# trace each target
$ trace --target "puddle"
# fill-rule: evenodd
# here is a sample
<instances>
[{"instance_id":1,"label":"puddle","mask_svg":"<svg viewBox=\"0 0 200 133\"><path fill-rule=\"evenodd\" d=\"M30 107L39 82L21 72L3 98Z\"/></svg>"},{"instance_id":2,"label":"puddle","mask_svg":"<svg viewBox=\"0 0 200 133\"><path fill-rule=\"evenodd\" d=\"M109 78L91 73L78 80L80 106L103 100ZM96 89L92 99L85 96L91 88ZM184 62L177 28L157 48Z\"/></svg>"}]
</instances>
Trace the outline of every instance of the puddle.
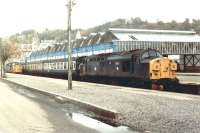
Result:
<instances>
[{"instance_id":1,"label":"puddle","mask_svg":"<svg viewBox=\"0 0 200 133\"><path fill-rule=\"evenodd\" d=\"M139 133L135 131L134 131L129 128L124 126L120 126L116 127L109 125L97 120L86 116L82 114L76 113L67 113L66 115L74 121L89 128L94 129L100 132L101 133Z\"/></svg>"}]
</instances>

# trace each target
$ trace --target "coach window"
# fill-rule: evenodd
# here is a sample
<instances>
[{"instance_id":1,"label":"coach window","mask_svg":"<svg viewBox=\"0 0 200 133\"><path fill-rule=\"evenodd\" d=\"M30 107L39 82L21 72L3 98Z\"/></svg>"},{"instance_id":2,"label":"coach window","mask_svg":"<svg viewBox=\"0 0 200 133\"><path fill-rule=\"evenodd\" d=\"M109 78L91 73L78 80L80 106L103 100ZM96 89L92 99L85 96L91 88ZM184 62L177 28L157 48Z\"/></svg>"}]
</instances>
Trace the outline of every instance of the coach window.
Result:
<instances>
[{"instance_id":1,"label":"coach window","mask_svg":"<svg viewBox=\"0 0 200 133\"><path fill-rule=\"evenodd\" d=\"M56 63L52 63L52 68L55 69L56 69Z\"/></svg>"},{"instance_id":2,"label":"coach window","mask_svg":"<svg viewBox=\"0 0 200 133\"><path fill-rule=\"evenodd\" d=\"M63 67L63 62L60 62L60 68L62 71Z\"/></svg>"},{"instance_id":3,"label":"coach window","mask_svg":"<svg viewBox=\"0 0 200 133\"><path fill-rule=\"evenodd\" d=\"M55 63L55 69L59 69L59 63Z\"/></svg>"},{"instance_id":4,"label":"coach window","mask_svg":"<svg viewBox=\"0 0 200 133\"><path fill-rule=\"evenodd\" d=\"M48 68L48 63L45 63L45 70L49 69Z\"/></svg>"},{"instance_id":5,"label":"coach window","mask_svg":"<svg viewBox=\"0 0 200 133\"><path fill-rule=\"evenodd\" d=\"M54 63L54 69L57 69L58 64L56 63Z\"/></svg>"},{"instance_id":6,"label":"coach window","mask_svg":"<svg viewBox=\"0 0 200 133\"><path fill-rule=\"evenodd\" d=\"M59 69L58 67L59 70L62 69L62 65L60 61L59 64Z\"/></svg>"},{"instance_id":7,"label":"coach window","mask_svg":"<svg viewBox=\"0 0 200 133\"><path fill-rule=\"evenodd\" d=\"M58 62L57 64L57 68L59 71L60 67L60 62Z\"/></svg>"},{"instance_id":8,"label":"coach window","mask_svg":"<svg viewBox=\"0 0 200 133\"><path fill-rule=\"evenodd\" d=\"M124 61L122 64L122 71L125 72L129 72L130 70L130 61Z\"/></svg>"},{"instance_id":9,"label":"coach window","mask_svg":"<svg viewBox=\"0 0 200 133\"><path fill-rule=\"evenodd\" d=\"M59 64L58 68L60 71L61 67L61 63L59 61L58 65Z\"/></svg>"},{"instance_id":10,"label":"coach window","mask_svg":"<svg viewBox=\"0 0 200 133\"><path fill-rule=\"evenodd\" d=\"M48 69L51 69L51 65L52 64L48 63Z\"/></svg>"},{"instance_id":11,"label":"coach window","mask_svg":"<svg viewBox=\"0 0 200 133\"><path fill-rule=\"evenodd\" d=\"M64 70L65 69L64 66L64 62L62 62L62 69Z\"/></svg>"},{"instance_id":12,"label":"coach window","mask_svg":"<svg viewBox=\"0 0 200 133\"><path fill-rule=\"evenodd\" d=\"M56 69L57 66L56 63L52 63L53 67L53 69Z\"/></svg>"},{"instance_id":13,"label":"coach window","mask_svg":"<svg viewBox=\"0 0 200 133\"><path fill-rule=\"evenodd\" d=\"M60 62L60 68L62 71L63 67L63 62Z\"/></svg>"},{"instance_id":14,"label":"coach window","mask_svg":"<svg viewBox=\"0 0 200 133\"><path fill-rule=\"evenodd\" d=\"M64 62L63 68L66 69L66 62Z\"/></svg>"},{"instance_id":15,"label":"coach window","mask_svg":"<svg viewBox=\"0 0 200 133\"><path fill-rule=\"evenodd\" d=\"M74 61L73 63L73 70L75 70L76 69L76 65Z\"/></svg>"}]
</instances>

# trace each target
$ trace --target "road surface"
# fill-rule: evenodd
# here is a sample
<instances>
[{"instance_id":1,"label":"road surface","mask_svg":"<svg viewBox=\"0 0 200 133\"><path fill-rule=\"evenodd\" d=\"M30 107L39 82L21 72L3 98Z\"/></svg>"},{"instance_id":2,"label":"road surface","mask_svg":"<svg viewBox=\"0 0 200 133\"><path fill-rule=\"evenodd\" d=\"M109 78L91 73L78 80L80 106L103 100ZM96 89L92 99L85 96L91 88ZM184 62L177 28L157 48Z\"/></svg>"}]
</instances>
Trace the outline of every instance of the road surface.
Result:
<instances>
[{"instance_id":1,"label":"road surface","mask_svg":"<svg viewBox=\"0 0 200 133\"><path fill-rule=\"evenodd\" d=\"M0 97L0 133L36 133L34 132L41 133L96 133L98 132L94 130L75 122L68 116L67 116L65 111L60 106L60 105L55 103L55 101L49 99L41 96L39 95L35 95L24 91L20 91L15 89L13 89L4 83L3 84L0 80L0 92L1 90Z\"/></svg>"}]
</instances>

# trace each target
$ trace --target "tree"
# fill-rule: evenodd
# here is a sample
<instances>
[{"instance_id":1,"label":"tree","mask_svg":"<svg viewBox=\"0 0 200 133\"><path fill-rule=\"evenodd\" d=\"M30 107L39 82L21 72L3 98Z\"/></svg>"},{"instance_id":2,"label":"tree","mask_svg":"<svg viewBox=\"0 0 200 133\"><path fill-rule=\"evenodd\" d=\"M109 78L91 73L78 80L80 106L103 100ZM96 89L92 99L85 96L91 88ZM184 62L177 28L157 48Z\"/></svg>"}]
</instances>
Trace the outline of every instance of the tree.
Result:
<instances>
[{"instance_id":1,"label":"tree","mask_svg":"<svg viewBox=\"0 0 200 133\"><path fill-rule=\"evenodd\" d=\"M157 29L163 30L164 28L165 30L165 23L163 21L159 20L159 22L158 20L156 25Z\"/></svg>"},{"instance_id":2,"label":"tree","mask_svg":"<svg viewBox=\"0 0 200 133\"><path fill-rule=\"evenodd\" d=\"M192 29L194 29L199 35L200 31L200 19L195 20L197 19L193 19L192 22Z\"/></svg>"},{"instance_id":3,"label":"tree","mask_svg":"<svg viewBox=\"0 0 200 133\"><path fill-rule=\"evenodd\" d=\"M12 43L11 41L6 41L2 42L1 40L0 47L0 53L1 69L1 78L4 77L2 78L6 77L5 70L5 64L7 60L8 62L8 59L13 58L19 57L21 54L21 52L19 48L16 43Z\"/></svg>"},{"instance_id":4,"label":"tree","mask_svg":"<svg viewBox=\"0 0 200 133\"><path fill-rule=\"evenodd\" d=\"M182 22L181 29L184 30L191 30L191 26L190 21L187 17L183 23Z\"/></svg>"},{"instance_id":5,"label":"tree","mask_svg":"<svg viewBox=\"0 0 200 133\"><path fill-rule=\"evenodd\" d=\"M178 23L174 20L172 20L168 25L168 29L174 30L178 30L179 26L178 28Z\"/></svg>"}]
</instances>

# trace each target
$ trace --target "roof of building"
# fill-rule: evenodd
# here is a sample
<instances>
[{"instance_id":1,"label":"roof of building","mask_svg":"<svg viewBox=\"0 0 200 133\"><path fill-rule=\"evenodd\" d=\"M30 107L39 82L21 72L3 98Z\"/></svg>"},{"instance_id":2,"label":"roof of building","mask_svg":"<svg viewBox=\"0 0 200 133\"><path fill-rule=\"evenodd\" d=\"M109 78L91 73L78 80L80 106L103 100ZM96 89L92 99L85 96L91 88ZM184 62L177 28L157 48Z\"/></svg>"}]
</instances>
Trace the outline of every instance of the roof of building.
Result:
<instances>
[{"instance_id":1,"label":"roof of building","mask_svg":"<svg viewBox=\"0 0 200 133\"><path fill-rule=\"evenodd\" d=\"M109 31L117 33L117 32L120 33L136 33L151 34L171 34L186 35L192 35L197 33L194 31L185 31L169 30L157 30L141 29L132 29L116 28L110 28Z\"/></svg>"},{"instance_id":2,"label":"roof of building","mask_svg":"<svg viewBox=\"0 0 200 133\"><path fill-rule=\"evenodd\" d=\"M115 37L112 38L118 38L113 40L128 41L135 41L133 40L142 41L162 41L167 42L165 41L172 42L200 42L200 36L195 33L197 32L191 31L182 31L158 30L149 30L131 29L110 29L107 33L107 34L111 34Z\"/></svg>"}]
</instances>

